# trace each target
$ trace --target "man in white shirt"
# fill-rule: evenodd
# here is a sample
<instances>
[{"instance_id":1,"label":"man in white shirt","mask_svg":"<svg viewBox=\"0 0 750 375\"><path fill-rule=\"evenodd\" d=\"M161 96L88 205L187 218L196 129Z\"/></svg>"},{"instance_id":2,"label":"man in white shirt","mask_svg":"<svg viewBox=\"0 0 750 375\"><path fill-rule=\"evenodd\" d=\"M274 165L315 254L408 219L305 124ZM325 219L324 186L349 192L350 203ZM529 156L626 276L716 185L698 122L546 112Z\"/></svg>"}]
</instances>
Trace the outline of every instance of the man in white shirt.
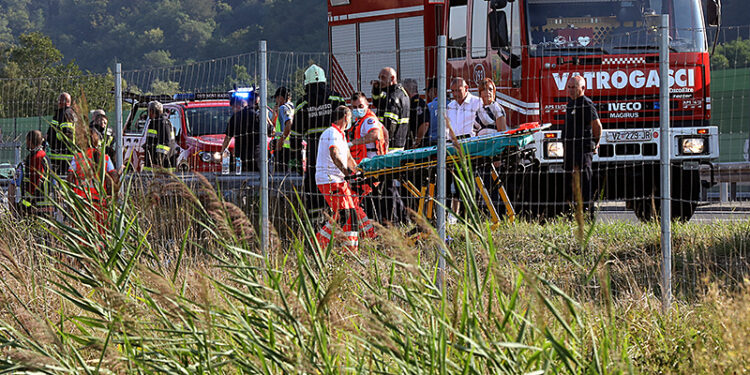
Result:
<instances>
[{"instance_id":1,"label":"man in white shirt","mask_svg":"<svg viewBox=\"0 0 750 375\"><path fill-rule=\"evenodd\" d=\"M447 116L454 133L458 137L470 137L475 135L475 120L477 112L482 106L482 102L480 98L471 94L468 90L468 86L466 82L463 78L457 77L451 81L451 91L454 99L447 106Z\"/></svg>"},{"instance_id":2,"label":"man in white shirt","mask_svg":"<svg viewBox=\"0 0 750 375\"><path fill-rule=\"evenodd\" d=\"M356 252L358 248L358 228L364 232L368 237L375 237L371 222L359 204L359 198L354 195L345 177L354 174L356 170L356 164L349 150L345 132L351 126L352 112L345 106L339 106L331 113L332 125L321 134L317 152L315 180L318 188L333 211L332 219L338 221L344 233L345 239L345 248L351 252ZM324 249L331 242L334 224L329 221L316 235L318 242Z\"/></svg>"}]
</instances>

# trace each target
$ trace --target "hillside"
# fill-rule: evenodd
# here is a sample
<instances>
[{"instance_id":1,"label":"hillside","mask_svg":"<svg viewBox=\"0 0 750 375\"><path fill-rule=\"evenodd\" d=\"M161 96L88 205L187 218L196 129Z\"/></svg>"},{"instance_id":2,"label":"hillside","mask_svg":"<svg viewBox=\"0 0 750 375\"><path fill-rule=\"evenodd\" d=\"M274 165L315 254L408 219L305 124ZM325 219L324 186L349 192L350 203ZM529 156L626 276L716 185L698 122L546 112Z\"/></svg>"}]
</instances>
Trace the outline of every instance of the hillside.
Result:
<instances>
[{"instance_id":1,"label":"hillside","mask_svg":"<svg viewBox=\"0 0 750 375\"><path fill-rule=\"evenodd\" d=\"M100 0L0 0L0 43L6 46L17 42L20 34L39 31L49 36L67 61L73 61L84 70L103 71L118 60L126 69L159 66L240 54L257 49L257 40L267 39L271 48L276 50L323 51L327 48L326 3L321 1L299 0Z\"/></svg>"},{"instance_id":2,"label":"hillside","mask_svg":"<svg viewBox=\"0 0 750 375\"><path fill-rule=\"evenodd\" d=\"M73 61L84 70L103 72L116 61L122 62L125 69L167 66L193 61L235 55L255 50L258 40L266 39L270 50L318 52L327 50L326 2L318 0L52 0L0 0L0 45L5 49L19 42L19 37L24 33L40 32L50 37L55 46L62 54L64 64ZM741 36L747 39L750 32L743 1L739 0L723 0L723 23L724 27L745 26L737 30L731 30L720 34L720 41L729 41Z\"/></svg>"}]
</instances>

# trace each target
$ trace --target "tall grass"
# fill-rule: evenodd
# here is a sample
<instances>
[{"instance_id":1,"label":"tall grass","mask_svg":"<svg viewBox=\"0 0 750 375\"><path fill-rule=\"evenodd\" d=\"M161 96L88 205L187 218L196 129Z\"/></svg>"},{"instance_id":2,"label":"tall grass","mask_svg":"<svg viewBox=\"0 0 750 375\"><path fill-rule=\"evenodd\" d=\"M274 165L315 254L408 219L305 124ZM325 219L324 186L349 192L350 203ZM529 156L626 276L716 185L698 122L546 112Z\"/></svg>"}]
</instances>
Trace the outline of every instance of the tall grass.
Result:
<instances>
[{"instance_id":1,"label":"tall grass","mask_svg":"<svg viewBox=\"0 0 750 375\"><path fill-rule=\"evenodd\" d=\"M750 357L744 350L750 342L750 294L742 278L747 276L747 223L706 226L676 225L676 263L680 303L667 315L659 314L657 275L658 231L650 225L617 224L580 228L588 235L578 237L579 225L568 222L503 224L493 229L482 216L469 184L459 182L466 210L459 225L449 228L455 241L447 248L427 222L415 216L415 224L429 235L417 241L406 236L407 228L379 228L380 239L363 243L357 255L342 255L338 247L317 248L313 228L304 211L295 211L300 230L282 246L259 250L253 226L240 208L223 200L205 179L191 188L168 176L138 188L131 180L118 201L109 201L107 227L102 231L90 214L90 202L61 185L59 207L66 215L65 223L40 218L14 222L4 218L0 239L3 311L0 317L1 371L19 373L452 373L665 373L730 372L750 367ZM436 282L437 250L442 248L446 255L446 285L442 290ZM179 207L165 195L181 200Z\"/></svg>"}]
</instances>

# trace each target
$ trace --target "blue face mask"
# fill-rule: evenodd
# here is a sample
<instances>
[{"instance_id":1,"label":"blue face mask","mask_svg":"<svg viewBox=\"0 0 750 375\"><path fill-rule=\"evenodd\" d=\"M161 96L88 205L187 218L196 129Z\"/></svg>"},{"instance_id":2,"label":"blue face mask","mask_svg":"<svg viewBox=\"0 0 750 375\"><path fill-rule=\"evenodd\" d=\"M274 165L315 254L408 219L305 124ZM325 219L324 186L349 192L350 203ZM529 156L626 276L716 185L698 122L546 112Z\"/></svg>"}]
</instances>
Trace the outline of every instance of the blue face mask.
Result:
<instances>
[{"instance_id":1,"label":"blue face mask","mask_svg":"<svg viewBox=\"0 0 750 375\"><path fill-rule=\"evenodd\" d=\"M363 117L366 115L367 109L365 108L355 108L352 110L353 118L358 119Z\"/></svg>"}]
</instances>

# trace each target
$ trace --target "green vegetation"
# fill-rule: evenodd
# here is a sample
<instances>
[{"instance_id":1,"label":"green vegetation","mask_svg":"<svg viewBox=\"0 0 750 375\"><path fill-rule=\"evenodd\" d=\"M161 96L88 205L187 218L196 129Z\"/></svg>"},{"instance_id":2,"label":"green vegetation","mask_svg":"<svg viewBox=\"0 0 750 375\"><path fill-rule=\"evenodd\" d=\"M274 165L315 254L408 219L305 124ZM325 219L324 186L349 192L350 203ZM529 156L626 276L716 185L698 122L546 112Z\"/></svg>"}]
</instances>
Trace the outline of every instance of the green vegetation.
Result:
<instances>
[{"instance_id":1,"label":"green vegetation","mask_svg":"<svg viewBox=\"0 0 750 375\"><path fill-rule=\"evenodd\" d=\"M274 50L323 51L327 50L326 2L294 0L186 0L182 1L162 0L149 1L105 0L57 0L47 1L5 0L0 3L0 44L12 45L20 42L20 35L38 32L50 36L69 62L74 61L85 69L102 72L112 67L115 61L121 62L126 69L166 66L224 56L232 56L256 50L258 40L265 39Z\"/></svg>"},{"instance_id":2,"label":"green vegetation","mask_svg":"<svg viewBox=\"0 0 750 375\"><path fill-rule=\"evenodd\" d=\"M252 218L244 216L248 209L223 201L206 180L192 189L169 177L146 184L136 181L127 184L121 205L110 201L106 228L94 222L91 204L65 188L61 191L67 225L45 219L0 224L0 276L3 310L0 319L0 342L4 347L0 368L8 372L85 373L438 373L685 373L730 373L750 366L750 316L750 287L747 283L750 222L675 226L675 307L664 315L658 302L659 244L657 224L616 224L589 226L568 221L504 224L492 229L478 212L474 201L465 200L469 210L461 223L450 228L454 241L447 249L424 220L415 222L426 235L416 241L404 235L406 228L379 228L380 239L362 244L358 254L342 254L340 247L318 249L304 211L297 217L299 228L291 238L272 235L270 249L258 249ZM436 282L436 259L438 250L446 251L445 291Z\"/></svg>"}]
</instances>

